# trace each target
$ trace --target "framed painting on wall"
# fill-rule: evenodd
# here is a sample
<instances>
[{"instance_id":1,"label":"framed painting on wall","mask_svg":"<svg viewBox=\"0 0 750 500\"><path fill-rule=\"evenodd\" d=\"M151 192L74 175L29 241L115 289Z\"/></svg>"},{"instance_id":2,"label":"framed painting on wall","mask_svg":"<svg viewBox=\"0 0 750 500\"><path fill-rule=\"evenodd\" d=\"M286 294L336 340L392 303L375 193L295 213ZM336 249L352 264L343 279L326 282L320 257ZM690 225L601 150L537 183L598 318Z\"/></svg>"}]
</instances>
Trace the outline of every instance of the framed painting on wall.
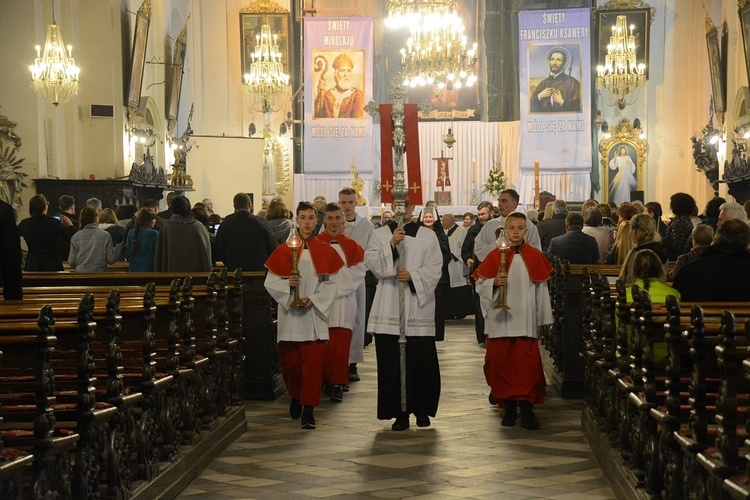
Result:
<instances>
[{"instance_id":1,"label":"framed painting on wall","mask_svg":"<svg viewBox=\"0 0 750 500\"><path fill-rule=\"evenodd\" d=\"M607 10L601 9L596 11L596 27L597 31L596 56L596 64L604 65L613 29L616 24L617 16L627 16L627 24L630 28L636 47L636 60L638 64L645 63L645 75L648 80L649 72L650 23L652 18L652 8L638 8L636 9L619 9Z\"/></svg>"},{"instance_id":2,"label":"framed painting on wall","mask_svg":"<svg viewBox=\"0 0 750 500\"><path fill-rule=\"evenodd\" d=\"M724 85L724 79L722 69L721 55L718 30L712 23L706 34L707 47L714 108L716 114L723 114L726 110L726 103Z\"/></svg>"},{"instance_id":3,"label":"framed painting on wall","mask_svg":"<svg viewBox=\"0 0 750 500\"><path fill-rule=\"evenodd\" d=\"M145 62L151 10L151 0L144 0L136 15L135 30L133 40L133 46L131 56L131 69L126 102L127 107L137 110L139 107Z\"/></svg>"},{"instance_id":4,"label":"framed painting on wall","mask_svg":"<svg viewBox=\"0 0 750 500\"><path fill-rule=\"evenodd\" d=\"M742 28L742 34L745 59L745 64L747 72L748 82L750 85L750 0L745 5L739 8L740 23Z\"/></svg>"},{"instance_id":5,"label":"framed painting on wall","mask_svg":"<svg viewBox=\"0 0 750 500\"><path fill-rule=\"evenodd\" d=\"M610 137L601 141L599 147L602 172L602 195L603 202L613 201L618 204L631 201L631 192L644 189L644 171L646 160L647 140L640 138L640 131L634 128L630 121L624 119L612 130Z\"/></svg>"},{"instance_id":6,"label":"framed painting on wall","mask_svg":"<svg viewBox=\"0 0 750 500\"><path fill-rule=\"evenodd\" d=\"M167 118L170 123L176 123L178 117L184 69L186 51L187 49L187 22L175 41L172 66L171 71L171 80L169 84L169 101L167 111Z\"/></svg>"},{"instance_id":7,"label":"framed painting on wall","mask_svg":"<svg viewBox=\"0 0 750 500\"><path fill-rule=\"evenodd\" d=\"M250 72L251 65L253 61L252 56L261 33L261 29L264 24L270 25L272 35L277 35L276 43L281 56L284 73L289 74L290 57L289 23L289 13L240 13L241 59L242 57L241 78L244 84L244 75Z\"/></svg>"}]
</instances>

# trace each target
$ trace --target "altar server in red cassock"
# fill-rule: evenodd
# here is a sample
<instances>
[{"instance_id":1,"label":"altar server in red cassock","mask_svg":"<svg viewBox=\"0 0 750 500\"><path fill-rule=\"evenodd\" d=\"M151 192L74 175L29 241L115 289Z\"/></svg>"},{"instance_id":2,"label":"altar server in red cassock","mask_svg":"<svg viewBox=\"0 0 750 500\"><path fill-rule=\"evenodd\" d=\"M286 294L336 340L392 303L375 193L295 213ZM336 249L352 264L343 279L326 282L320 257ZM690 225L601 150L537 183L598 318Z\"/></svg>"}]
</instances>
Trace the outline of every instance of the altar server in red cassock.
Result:
<instances>
[{"instance_id":1,"label":"altar server in red cassock","mask_svg":"<svg viewBox=\"0 0 750 500\"><path fill-rule=\"evenodd\" d=\"M326 382L326 392L332 402L341 402L343 398L343 387L349 382L349 356L353 330L358 318L357 299L357 291L364 282L366 271L364 263L364 250L356 241L344 234L345 220L342 208L338 203L328 203L324 211L324 231L314 238L332 246L346 264L336 275L337 295L328 318L329 332L329 340L324 358L323 375Z\"/></svg>"},{"instance_id":2,"label":"altar server in red cassock","mask_svg":"<svg viewBox=\"0 0 750 500\"><path fill-rule=\"evenodd\" d=\"M317 220L317 211L311 203L301 202L296 210L299 234L305 243L297 249L299 276L292 275L292 251L287 244L280 244L265 263L269 271L264 284L272 298L278 302L278 316L277 335L279 346L279 359L285 384L291 399L289 414L295 420L301 417L302 429L315 429L313 408L319 404L319 396L322 383L322 373L326 342L329 338L328 329L328 317L336 296L337 286L335 274L345 265L339 255L329 244L312 239ZM299 295L304 304L302 308L289 307L294 298L294 287L299 287Z\"/></svg>"},{"instance_id":3,"label":"altar server in red cassock","mask_svg":"<svg viewBox=\"0 0 750 500\"><path fill-rule=\"evenodd\" d=\"M491 389L491 401L496 401L505 410L501 425L506 426L515 425L518 415L516 406L520 406L521 426L530 429L537 429L541 426L533 412L533 405L544 403L545 381L538 344L538 337L542 326L554 322L547 283L552 267L542 252L523 241L527 231L525 215L515 212L506 217L505 230L512 247L506 254L507 266L507 277L499 276L501 258L500 251L496 248L490 252L474 274L485 320L485 332L488 338L486 349L484 369L486 380ZM506 285L506 301L510 309L493 309L499 297L499 285Z\"/></svg>"}]
</instances>

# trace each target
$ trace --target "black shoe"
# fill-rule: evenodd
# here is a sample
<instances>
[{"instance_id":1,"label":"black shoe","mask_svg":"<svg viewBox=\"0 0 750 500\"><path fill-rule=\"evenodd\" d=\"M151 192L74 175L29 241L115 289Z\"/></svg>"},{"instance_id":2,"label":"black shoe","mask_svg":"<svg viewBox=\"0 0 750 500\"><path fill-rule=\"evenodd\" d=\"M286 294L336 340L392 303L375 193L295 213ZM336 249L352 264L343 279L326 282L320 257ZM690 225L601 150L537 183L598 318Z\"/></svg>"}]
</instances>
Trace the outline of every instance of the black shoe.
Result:
<instances>
[{"instance_id":1,"label":"black shoe","mask_svg":"<svg viewBox=\"0 0 750 500\"><path fill-rule=\"evenodd\" d=\"M418 414L416 417L416 422L418 427L429 427L431 424L429 416L425 414Z\"/></svg>"},{"instance_id":2,"label":"black shoe","mask_svg":"<svg viewBox=\"0 0 750 500\"><path fill-rule=\"evenodd\" d=\"M299 419L302 413L302 407L299 399L292 399L290 405L289 410L289 414L292 419L295 420Z\"/></svg>"},{"instance_id":3,"label":"black shoe","mask_svg":"<svg viewBox=\"0 0 750 500\"><path fill-rule=\"evenodd\" d=\"M342 386L338 385L332 385L328 394L331 402L343 402L343 390Z\"/></svg>"},{"instance_id":4,"label":"black shoe","mask_svg":"<svg viewBox=\"0 0 750 500\"><path fill-rule=\"evenodd\" d=\"M360 381L361 379L360 375L358 374L357 367L357 363L353 363L349 365L349 381L352 382Z\"/></svg>"},{"instance_id":5,"label":"black shoe","mask_svg":"<svg viewBox=\"0 0 750 500\"><path fill-rule=\"evenodd\" d=\"M409 418L408 414L401 416L397 417L395 421L392 425L392 431L401 431L409 429Z\"/></svg>"},{"instance_id":6,"label":"black shoe","mask_svg":"<svg viewBox=\"0 0 750 500\"><path fill-rule=\"evenodd\" d=\"M521 427L531 430L536 430L540 428L540 424L535 415L533 411L533 406L529 401L525 401L520 403Z\"/></svg>"},{"instance_id":7,"label":"black shoe","mask_svg":"<svg viewBox=\"0 0 750 500\"><path fill-rule=\"evenodd\" d=\"M505 410L501 422L501 426L507 427L515 425L518 415L515 401L505 400Z\"/></svg>"},{"instance_id":8,"label":"black shoe","mask_svg":"<svg viewBox=\"0 0 750 500\"><path fill-rule=\"evenodd\" d=\"M302 412L301 417L301 427L304 429L315 429L316 427L315 420L313 414L313 406L305 406Z\"/></svg>"},{"instance_id":9,"label":"black shoe","mask_svg":"<svg viewBox=\"0 0 750 500\"><path fill-rule=\"evenodd\" d=\"M486 348L486 344L485 342L481 342L478 344L480 348Z\"/></svg>"},{"instance_id":10,"label":"black shoe","mask_svg":"<svg viewBox=\"0 0 750 500\"><path fill-rule=\"evenodd\" d=\"M323 391L326 396L330 396L331 394L332 388L333 386L327 383L324 383L323 387Z\"/></svg>"},{"instance_id":11,"label":"black shoe","mask_svg":"<svg viewBox=\"0 0 750 500\"><path fill-rule=\"evenodd\" d=\"M348 384L343 384L345 385L342 385L343 392L349 392L350 390L350 388Z\"/></svg>"},{"instance_id":12,"label":"black shoe","mask_svg":"<svg viewBox=\"0 0 750 500\"><path fill-rule=\"evenodd\" d=\"M488 397L488 400L491 405L495 406L498 403L492 394L491 392Z\"/></svg>"}]
</instances>

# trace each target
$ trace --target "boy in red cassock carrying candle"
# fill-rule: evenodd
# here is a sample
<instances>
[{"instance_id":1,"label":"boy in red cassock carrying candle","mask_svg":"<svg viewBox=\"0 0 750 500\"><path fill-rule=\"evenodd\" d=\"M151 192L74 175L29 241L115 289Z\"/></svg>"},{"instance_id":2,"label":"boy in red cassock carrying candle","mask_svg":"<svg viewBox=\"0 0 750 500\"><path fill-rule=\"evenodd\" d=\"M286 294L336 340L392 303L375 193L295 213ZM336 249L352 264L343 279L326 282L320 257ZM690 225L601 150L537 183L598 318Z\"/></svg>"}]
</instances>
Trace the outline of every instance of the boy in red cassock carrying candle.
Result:
<instances>
[{"instance_id":1,"label":"boy in red cassock carrying candle","mask_svg":"<svg viewBox=\"0 0 750 500\"><path fill-rule=\"evenodd\" d=\"M323 375L323 366L326 344L329 338L328 317L337 295L336 273L345 265L338 253L327 243L313 239L314 231L318 220L316 208L308 202L301 202L296 209L299 235L293 230L286 244L279 245L266 262L265 266L269 269L264 286L278 305L277 335L279 346L279 359L284 381L291 400L289 415L293 419L301 418L302 429L315 429L313 410L318 404ZM294 272L293 251L296 255L298 273ZM298 288L299 305L294 305L296 288Z\"/></svg>"},{"instance_id":2,"label":"boy in red cassock carrying candle","mask_svg":"<svg viewBox=\"0 0 750 500\"><path fill-rule=\"evenodd\" d=\"M523 241L528 229L525 214L514 212L506 217L504 229L511 246L506 252L507 276L501 272L501 254L498 248L491 251L474 274L485 320L487 340L484 369L486 381L491 388L490 402L497 402L505 410L501 426L515 426L520 406L521 426L528 429L538 429L540 424L533 412L533 404L543 404L546 386L538 343L539 334L543 325L551 324L553 320L547 281L553 268L542 252ZM494 308L499 296L499 286L505 286L508 309Z\"/></svg>"}]
</instances>

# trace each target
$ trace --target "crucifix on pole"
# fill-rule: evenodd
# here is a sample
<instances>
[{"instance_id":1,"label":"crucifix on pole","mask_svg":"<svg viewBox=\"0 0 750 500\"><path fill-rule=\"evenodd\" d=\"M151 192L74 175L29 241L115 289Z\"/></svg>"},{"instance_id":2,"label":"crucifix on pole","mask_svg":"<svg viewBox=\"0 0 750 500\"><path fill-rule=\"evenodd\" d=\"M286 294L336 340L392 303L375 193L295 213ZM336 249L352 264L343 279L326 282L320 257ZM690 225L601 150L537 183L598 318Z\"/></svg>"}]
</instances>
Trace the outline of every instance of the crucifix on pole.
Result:
<instances>
[{"instance_id":1,"label":"crucifix on pole","mask_svg":"<svg viewBox=\"0 0 750 500\"><path fill-rule=\"evenodd\" d=\"M404 155L406 144L406 135L404 129L404 105L409 93L408 87L403 86L404 78L401 73L397 73L392 81L392 87L388 92L388 97L393 100L391 115L392 127L392 143L395 154L393 170L393 186L392 191L395 208L395 215L401 228L404 224L405 204L408 193L405 180L404 161ZM399 281L399 354L401 401L401 412L407 412L406 389L406 336L405 293L406 283ZM396 248L399 255L398 269L402 269L406 260L404 252L404 244L401 240ZM367 113L374 117L379 115L379 105L372 100L364 108ZM432 107L428 104L423 104L418 107L424 113L429 113ZM416 192L420 187L415 182L415 187L411 188Z\"/></svg>"}]
</instances>

